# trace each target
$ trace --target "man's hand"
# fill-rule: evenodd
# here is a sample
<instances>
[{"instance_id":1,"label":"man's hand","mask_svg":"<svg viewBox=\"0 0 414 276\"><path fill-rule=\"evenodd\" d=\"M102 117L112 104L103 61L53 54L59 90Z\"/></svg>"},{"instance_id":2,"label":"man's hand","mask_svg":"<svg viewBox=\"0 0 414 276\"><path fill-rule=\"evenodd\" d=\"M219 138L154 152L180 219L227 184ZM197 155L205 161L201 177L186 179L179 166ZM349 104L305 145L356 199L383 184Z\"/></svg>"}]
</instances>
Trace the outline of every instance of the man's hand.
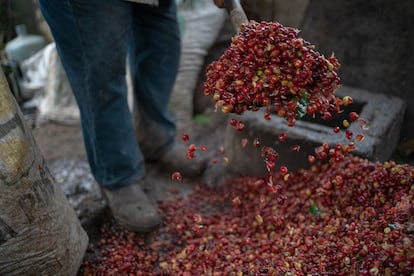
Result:
<instances>
[{"instance_id":1,"label":"man's hand","mask_svg":"<svg viewBox=\"0 0 414 276\"><path fill-rule=\"evenodd\" d=\"M225 7L224 2L224 0L213 0L216 6L220 8L224 8Z\"/></svg>"}]
</instances>

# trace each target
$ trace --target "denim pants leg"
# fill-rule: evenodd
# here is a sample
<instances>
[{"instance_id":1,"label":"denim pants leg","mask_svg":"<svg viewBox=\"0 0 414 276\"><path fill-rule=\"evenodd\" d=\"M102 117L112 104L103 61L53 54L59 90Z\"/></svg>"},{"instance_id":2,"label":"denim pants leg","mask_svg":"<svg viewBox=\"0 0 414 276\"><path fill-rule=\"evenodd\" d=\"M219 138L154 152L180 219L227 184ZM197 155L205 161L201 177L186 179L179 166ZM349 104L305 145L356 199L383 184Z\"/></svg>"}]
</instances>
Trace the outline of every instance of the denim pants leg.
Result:
<instances>
[{"instance_id":1,"label":"denim pants leg","mask_svg":"<svg viewBox=\"0 0 414 276\"><path fill-rule=\"evenodd\" d=\"M146 160L156 160L173 144L176 132L176 126L168 109L169 100L177 74L180 56L180 36L178 23L176 15L176 6L174 0L160 1L160 7L145 5L134 5L132 20L132 35L130 43L129 59L134 88L135 101L138 120L137 135Z\"/></svg>"},{"instance_id":2,"label":"denim pants leg","mask_svg":"<svg viewBox=\"0 0 414 276\"><path fill-rule=\"evenodd\" d=\"M58 52L80 109L82 127L85 146L92 173L99 184L110 189L128 185L145 175L144 158L136 141L132 119L128 106L125 74L126 56L129 51L134 54L130 60L134 66L134 82L139 83L137 97L140 107L148 118L147 122L152 122L164 136L161 144L170 143L174 136L175 125L165 111L165 107L168 103L177 63L176 58L162 52L162 48L169 47L168 37L176 44L178 32L174 30L176 26L173 20L175 5L161 6L159 11L147 14L138 10L147 6L120 0L39 0L42 12L52 31ZM165 24L173 22L172 31L168 32L165 39L162 32L168 29ZM136 16L144 16L148 21L141 19ZM150 49L157 44L158 48Z\"/></svg>"}]
</instances>

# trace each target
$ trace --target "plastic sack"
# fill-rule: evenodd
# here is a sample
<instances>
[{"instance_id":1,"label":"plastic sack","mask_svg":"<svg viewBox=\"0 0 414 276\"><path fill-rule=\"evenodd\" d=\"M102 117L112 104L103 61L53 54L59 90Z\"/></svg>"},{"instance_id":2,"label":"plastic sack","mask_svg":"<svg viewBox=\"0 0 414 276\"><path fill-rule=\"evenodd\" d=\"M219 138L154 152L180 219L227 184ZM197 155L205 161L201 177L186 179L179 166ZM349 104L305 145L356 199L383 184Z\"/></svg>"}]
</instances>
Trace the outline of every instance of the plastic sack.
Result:
<instances>
[{"instance_id":1,"label":"plastic sack","mask_svg":"<svg viewBox=\"0 0 414 276\"><path fill-rule=\"evenodd\" d=\"M88 244L88 238L73 209L68 202L60 187L56 183L48 169L42 155L25 123L24 118L10 91L2 71L0 71L0 275L76 275L81 263Z\"/></svg>"},{"instance_id":2,"label":"plastic sack","mask_svg":"<svg viewBox=\"0 0 414 276\"><path fill-rule=\"evenodd\" d=\"M80 112L65 72L62 65L56 49L55 43L51 43L35 55L23 62L21 66L25 79L21 84L24 90L32 90L34 95L34 100L36 104L38 112L37 117L37 121L46 121L50 120L66 124L75 125L79 124L80 118Z\"/></svg>"},{"instance_id":3,"label":"plastic sack","mask_svg":"<svg viewBox=\"0 0 414 276\"><path fill-rule=\"evenodd\" d=\"M185 125L191 121L193 116L193 108L194 94L203 65L210 48L216 40L227 16L224 10L216 7L213 1L198 1L191 6L179 8L179 15L182 19L183 23L182 45L179 69L170 102L170 109L179 126Z\"/></svg>"}]
</instances>

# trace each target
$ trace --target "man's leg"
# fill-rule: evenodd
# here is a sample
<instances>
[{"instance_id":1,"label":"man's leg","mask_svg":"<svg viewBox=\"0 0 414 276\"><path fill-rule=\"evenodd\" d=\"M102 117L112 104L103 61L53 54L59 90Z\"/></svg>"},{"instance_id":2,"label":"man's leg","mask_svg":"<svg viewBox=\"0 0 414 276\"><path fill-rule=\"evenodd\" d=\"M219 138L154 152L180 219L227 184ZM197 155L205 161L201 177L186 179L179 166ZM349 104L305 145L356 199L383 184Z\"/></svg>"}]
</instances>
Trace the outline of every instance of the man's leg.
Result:
<instances>
[{"instance_id":1,"label":"man's leg","mask_svg":"<svg viewBox=\"0 0 414 276\"><path fill-rule=\"evenodd\" d=\"M160 7L138 4L134 5L132 25L132 34L130 42L130 53L129 58L134 87L134 94L137 106L141 128L145 130L145 135L138 133L140 137L140 143L146 159L158 159L164 150L173 144L176 132L176 127L172 117L168 109L169 100L175 81L178 69L180 54L180 37L178 25L176 17L176 8L174 0L168 0L164 1L160 1Z\"/></svg>"},{"instance_id":2,"label":"man's leg","mask_svg":"<svg viewBox=\"0 0 414 276\"><path fill-rule=\"evenodd\" d=\"M40 0L41 7L45 17L51 28L61 60L71 84L80 109L86 150L92 171L98 183L105 187L113 187L130 183L134 179L144 175L142 158L135 141L132 121L127 102L127 91L125 77L125 62L131 18L129 3L117 0L98 1L94 0L56 0L46 1Z\"/></svg>"},{"instance_id":3,"label":"man's leg","mask_svg":"<svg viewBox=\"0 0 414 276\"><path fill-rule=\"evenodd\" d=\"M181 46L179 28L176 13L175 0L160 1L159 7L138 4L134 5L132 24L132 36L130 42L129 60L134 87L134 94L136 101L138 117L137 124L137 135L141 149L147 161L161 161L172 170L179 170L186 175L193 176L200 173L205 165L197 160L189 160L185 159L186 148L183 144L175 143L176 131L176 126L168 109L170 97L177 75L180 57Z\"/></svg>"},{"instance_id":4,"label":"man's leg","mask_svg":"<svg viewBox=\"0 0 414 276\"><path fill-rule=\"evenodd\" d=\"M55 40L57 49L65 69L80 110L84 140L88 158L93 175L99 184L103 187L111 208L116 219L131 228L146 229L152 226L158 218L154 207L150 206L147 198L136 184L145 174L143 157L136 142L132 120L128 105L125 75L126 57L131 26L132 4L126 1L114 0L40 0L40 5L44 16L50 27Z\"/></svg>"}]
</instances>

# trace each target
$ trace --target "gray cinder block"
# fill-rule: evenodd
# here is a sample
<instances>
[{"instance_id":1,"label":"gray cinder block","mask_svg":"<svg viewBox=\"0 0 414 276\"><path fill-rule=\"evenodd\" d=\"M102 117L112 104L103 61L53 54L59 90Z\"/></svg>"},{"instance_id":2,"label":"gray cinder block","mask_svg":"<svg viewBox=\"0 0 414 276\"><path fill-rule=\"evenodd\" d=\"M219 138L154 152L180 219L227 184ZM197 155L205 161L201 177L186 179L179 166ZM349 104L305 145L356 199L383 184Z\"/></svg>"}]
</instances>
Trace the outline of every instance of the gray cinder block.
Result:
<instances>
[{"instance_id":1,"label":"gray cinder block","mask_svg":"<svg viewBox=\"0 0 414 276\"><path fill-rule=\"evenodd\" d=\"M237 131L231 126L227 127L225 136L226 146L226 154L230 161L226 168L233 174L250 175L264 175L267 171L260 150L253 145L253 140L259 137L262 146L271 146L279 152L279 159L276 165L276 169L283 165L287 166L291 171L311 166L307 160L307 156L315 153L315 148L325 142L332 146L339 143L348 145L349 141L345 136L345 129L337 134L333 132L334 125L341 126L343 120L351 111L355 111L367 121L368 130L361 129L358 121L352 122L348 128L356 136L359 132L366 137L362 142L355 142L356 148L355 154L373 161L385 161L390 158L398 143L403 118L406 106L404 102L399 98L348 87L341 87L335 94L339 96L351 96L354 101L343 113L335 116L332 121L315 120L311 118L298 121L294 127L288 127L284 119L273 115L270 121L263 120L264 111L247 112L240 116L233 115L235 119L243 121L246 127L242 132ZM278 140L279 135L284 132L288 135L287 141L282 142ZM248 139L247 145L243 148L239 145L244 137ZM300 146L300 152L292 152L291 148L296 145Z\"/></svg>"}]
</instances>

